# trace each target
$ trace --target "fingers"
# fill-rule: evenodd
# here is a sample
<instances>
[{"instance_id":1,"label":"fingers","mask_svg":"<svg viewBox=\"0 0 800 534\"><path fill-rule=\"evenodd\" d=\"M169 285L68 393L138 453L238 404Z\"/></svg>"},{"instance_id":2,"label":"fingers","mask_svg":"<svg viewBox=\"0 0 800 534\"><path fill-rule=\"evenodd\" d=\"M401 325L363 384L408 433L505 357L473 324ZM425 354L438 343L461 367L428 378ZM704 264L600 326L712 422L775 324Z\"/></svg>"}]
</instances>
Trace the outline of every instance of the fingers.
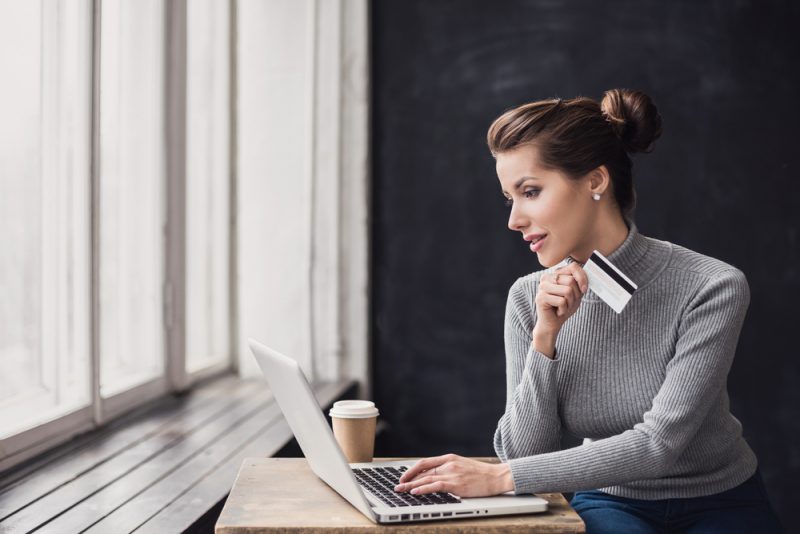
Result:
<instances>
[{"instance_id":1,"label":"fingers","mask_svg":"<svg viewBox=\"0 0 800 534\"><path fill-rule=\"evenodd\" d=\"M545 292L552 295L556 295L569 298L571 304L571 302L580 298L583 294L576 280L570 275L560 275L560 279L564 282L560 284L545 283L543 288Z\"/></svg>"},{"instance_id":2,"label":"fingers","mask_svg":"<svg viewBox=\"0 0 800 534\"><path fill-rule=\"evenodd\" d=\"M409 492L415 494L423 494L437 492L448 492L447 483L441 480L432 482L416 487Z\"/></svg>"},{"instance_id":3,"label":"fingers","mask_svg":"<svg viewBox=\"0 0 800 534\"><path fill-rule=\"evenodd\" d=\"M422 459L420 460L404 473L399 479L401 483L412 480L420 473L441 465L450 459L450 455L442 455L444 456L433 457Z\"/></svg>"},{"instance_id":4,"label":"fingers","mask_svg":"<svg viewBox=\"0 0 800 534\"><path fill-rule=\"evenodd\" d=\"M585 294L588 289L589 284L588 277L581 265L576 262L574 262L559 270L556 272L567 274L571 274L576 281L581 291Z\"/></svg>"},{"instance_id":5,"label":"fingers","mask_svg":"<svg viewBox=\"0 0 800 534\"><path fill-rule=\"evenodd\" d=\"M547 304L557 309L556 315L561 318L568 310L569 304L566 298L561 296L549 294L546 293L537 298L542 300Z\"/></svg>"},{"instance_id":6,"label":"fingers","mask_svg":"<svg viewBox=\"0 0 800 534\"><path fill-rule=\"evenodd\" d=\"M572 275L566 275L569 279L568 285L562 286L566 288L566 294L563 296L567 297L569 307L572 308L581 299L584 294L580 287L578 282Z\"/></svg>"},{"instance_id":7,"label":"fingers","mask_svg":"<svg viewBox=\"0 0 800 534\"><path fill-rule=\"evenodd\" d=\"M583 294L588 290L588 277L583 270L578 271L579 267L571 269L569 272L565 272L563 268L555 272L542 275L540 279L540 284L563 285L570 285L574 283L579 292ZM573 263L569 266L572 267Z\"/></svg>"},{"instance_id":8,"label":"fingers","mask_svg":"<svg viewBox=\"0 0 800 534\"><path fill-rule=\"evenodd\" d=\"M561 296L568 296L571 292L573 299L578 299L588 291L588 277L580 265L575 262L554 272L543 274L540 279L540 288L545 292Z\"/></svg>"},{"instance_id":9,"label":"fingers","mask_svg":"<svg viewBox=\"0 0 800 534\"><path fill-rule=\"evenodd\" d=\"M438 475L434 476L424 476L406 483L402 483L395 486L394 490L400 492L404 491L408 491L415 494L418 493L415 489L424 486L431 485L437 482L442 482Z\"/></svg>"},{"instance_id":10,"label":"fingers","mask_svg":"<svg viewBox=\"0 0 800 534\"><path fill-rule=\"evenodd\" d=\"M588 289L588 277L581 267L574 263L566 267L559 269L554 272L543 274L540 279L540 285L550 284L553 285L570 285L574 279L577 289L584 295Z\"/></svg>"},{"instance_id":11,"label":"fingers","mask_svg":"<svg viewBox=\"0 0 800 534\"><path fill-rule=\"evenodd\" d=\"M449 483L445 481L437 475L438 476L425 476L410 482L396 485L394 489L398 492L409 492L413 494L418 494L434 492L448 492Z\"/></svg>"},{"instance_id":12,"label":"fingers","mask_svg":"<svg viewBox=\"0 0 800 534\"><path fill-rule=\"evenodd\" d=\"M541 291L536 300L558 309L557 316L561 317L570 310L574 308L581 298L583 294L579 288L575 279L570 275L560 275L561 278L570 278L569 284L556 284L545 281L541 285Z\"/></svg>"}]
</instances>

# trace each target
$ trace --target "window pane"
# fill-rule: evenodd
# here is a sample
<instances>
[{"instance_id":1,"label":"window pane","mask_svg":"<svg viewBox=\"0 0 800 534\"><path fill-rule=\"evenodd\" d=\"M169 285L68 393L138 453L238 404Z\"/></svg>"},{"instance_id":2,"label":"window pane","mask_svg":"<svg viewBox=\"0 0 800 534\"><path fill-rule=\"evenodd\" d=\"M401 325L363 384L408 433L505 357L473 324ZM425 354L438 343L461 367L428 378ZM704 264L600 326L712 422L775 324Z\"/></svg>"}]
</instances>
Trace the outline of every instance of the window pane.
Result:
<instances>
[{"instance_id":1,"label":"window pane","mask_svg":"<svg viewBox=\"0 0 800 534\"><path fill-rule=\"evenodd\" d=\"M188 372L229 360L229 221L229 71L228 18L229 3L212 0L187 2L187 187L187 241L186 364Z\"/></svg>"},{"instance_id":2,"label":"window pane","mask_svg":"<svg viewBox=\"0 0 800 534\"><path fill-rule=\"evenodd\" d=\"M88 0L65 3L0 0L0 72L4 73L0 93L0 209L3 223L0 227L0 437L6 437L89 404L90 400L89 293L89 239L91 10Z\"/></svg>"},{"instance_id":3,"label":"window pane","mask_svg":"<svg viewBox=\"0 0 800 534\"><path fill-rule=\"evenodd\" d=\"M164 136L164 4L157 0L104 0L102 4L100 98L100 220L100 314L101 394L106 397L162 375L164 368L164 335L162 302L164 270L165 173Z\"/></svg>"}]
</instances>

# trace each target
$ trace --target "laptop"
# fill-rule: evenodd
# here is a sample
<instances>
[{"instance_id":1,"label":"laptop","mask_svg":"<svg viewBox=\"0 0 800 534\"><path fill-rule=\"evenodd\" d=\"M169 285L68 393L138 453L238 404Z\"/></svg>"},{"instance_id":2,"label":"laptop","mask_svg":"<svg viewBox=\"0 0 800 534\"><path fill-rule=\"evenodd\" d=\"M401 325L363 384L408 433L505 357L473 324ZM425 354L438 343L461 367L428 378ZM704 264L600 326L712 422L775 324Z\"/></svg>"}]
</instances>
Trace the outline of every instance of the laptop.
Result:
<instances>
[{"instance_id":1,"label":"laptop","mask_svg":"<svg viewBox=\"0 0 800 534\"><path fill-rule=\"evenodd\" d=\"M417 496L406 492L395 492L394 488L402 472L414 465L415 461L396 461L348 464L300 366L296 361L250 338L249 345L269 385L272 392L313 472L352 505L375 523L394 523L544 512L548 510L548 501L536 496L517 496L512 491L496 496L480 498L463 498L444 492Z\"/></svg>"}]
</instances>

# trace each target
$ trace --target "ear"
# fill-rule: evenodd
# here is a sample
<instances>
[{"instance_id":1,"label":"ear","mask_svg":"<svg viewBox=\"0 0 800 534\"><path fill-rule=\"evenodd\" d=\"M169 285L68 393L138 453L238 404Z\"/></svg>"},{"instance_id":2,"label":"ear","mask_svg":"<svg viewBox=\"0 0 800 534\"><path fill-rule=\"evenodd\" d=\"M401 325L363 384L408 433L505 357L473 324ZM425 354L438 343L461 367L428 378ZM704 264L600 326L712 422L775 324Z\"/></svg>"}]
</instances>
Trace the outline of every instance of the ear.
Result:
<instances>
[{"instance_id":1,"label":"ear","mask_svg":"<svg viewBox=\"0 0 800 534\"><path fill-rule=\"evenodd\" d=\"M591 171L589 177L589 186L592 193L598 193L602 195L611 185L610 173L605 165L600 165L600 166Z\"/></svg>"}]
</instances>

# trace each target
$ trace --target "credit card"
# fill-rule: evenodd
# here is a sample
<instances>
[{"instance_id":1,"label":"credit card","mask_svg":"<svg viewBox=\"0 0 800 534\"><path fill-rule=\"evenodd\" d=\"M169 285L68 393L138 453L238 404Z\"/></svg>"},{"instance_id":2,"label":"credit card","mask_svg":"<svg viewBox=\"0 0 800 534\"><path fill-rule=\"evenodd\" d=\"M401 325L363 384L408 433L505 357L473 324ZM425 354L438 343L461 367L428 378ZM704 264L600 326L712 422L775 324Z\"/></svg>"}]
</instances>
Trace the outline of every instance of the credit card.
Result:
<instances>
[{"instance_id":1,"label":"credit card","mask_svg":"<svg viewBox=\"0 0 800 534\"><path fill-rule=\"evenodd\" d=\"M618 315L624 309L638 287L635 283L615 266L602 254L598 251L594 250L587 262L582 265L589 282L589 288L613 309ZM575 261L570 256L560 263L557 267L565 266Z\"/></svg>"}]
</instances>

